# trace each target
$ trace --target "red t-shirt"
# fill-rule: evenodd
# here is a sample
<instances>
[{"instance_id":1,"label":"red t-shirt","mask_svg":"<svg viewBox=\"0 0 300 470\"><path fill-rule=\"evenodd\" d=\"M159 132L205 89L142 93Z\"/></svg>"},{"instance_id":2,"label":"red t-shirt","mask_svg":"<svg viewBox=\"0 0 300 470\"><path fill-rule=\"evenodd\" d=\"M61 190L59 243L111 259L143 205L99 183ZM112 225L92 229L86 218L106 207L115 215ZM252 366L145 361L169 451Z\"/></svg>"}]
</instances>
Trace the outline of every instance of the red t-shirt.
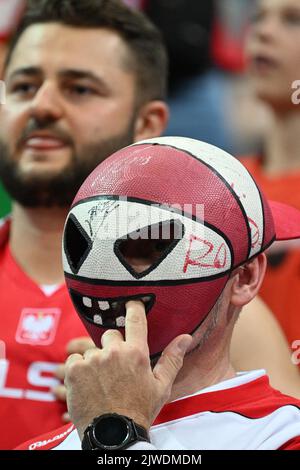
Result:
<instances>
[{"instance_id":1,"label":"red t-shirt","mask_svg":"<svg viewBox=\"0 0 300 470\"><path fill-rule=\"evenodd\" d=\"M294 352L296 362L300 365L300 248L294 248L277 255L269 256L269 263L265 279L260 293L265 302L268 304L280 323L285 333L291 348ZM264 174L260 158L245 158L241 160L253 177L269 199L285 203L295 207L300 210L300 171L270 177Z\"/></svg>"},{"instance_id":2,"label":"red t-shirt","mask_svg":"<svg viewBox=\"0 0 300 470\"><path fill-rule=\"evenodd\" d=\"M63 285L50 296L46 296L43 292L22 270L12 257L7 240L8 232L8 223L0 229L0 289L1 323L0 339L2 356L6 352L5 359L0 360L0 449L11 449L23 441L46 431L50 431L62 424L61 416L66 410L66 406L61 402L56 401L50 389L59 382L52 375L57 364L66 361L66 345L72 338L88 335L73 308L66 287Z\"/></svg>"}]
</instances>

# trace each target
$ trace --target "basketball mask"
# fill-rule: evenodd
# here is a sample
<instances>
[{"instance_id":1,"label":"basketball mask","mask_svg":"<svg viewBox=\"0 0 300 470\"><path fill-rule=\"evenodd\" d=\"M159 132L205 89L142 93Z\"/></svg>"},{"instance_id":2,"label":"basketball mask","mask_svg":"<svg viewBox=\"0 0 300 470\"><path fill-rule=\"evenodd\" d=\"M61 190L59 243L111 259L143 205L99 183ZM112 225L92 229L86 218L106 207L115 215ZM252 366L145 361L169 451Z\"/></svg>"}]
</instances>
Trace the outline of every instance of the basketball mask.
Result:
<instances>
[{"instance_id":1,"label":"basketball mask","mask_svg":"<svg viewBox=\"0 0 300 470\"><path fill-rule=\"evenodd\" d=\"M152 357L162 352L172 339L183 333L193 333L201 324L216 302L225 286L232 270L266 249L276 239L300 237L300 217L298 212L276 203L268 203L243 165L232 156L213 146L190 139L175 137L164 137L137 143L117 152L98 166L82 185L74 201L65 225L63 248L63 261L67 286L75 307L96 345L100 346L101 335L108 329L117 328L124 333L126 311L125 304L129 299L141 299L146 305L149 350ZM284 211L290 211L288 234L274 228L274 215L279 228Z\"/></svg>"}]
</instances>

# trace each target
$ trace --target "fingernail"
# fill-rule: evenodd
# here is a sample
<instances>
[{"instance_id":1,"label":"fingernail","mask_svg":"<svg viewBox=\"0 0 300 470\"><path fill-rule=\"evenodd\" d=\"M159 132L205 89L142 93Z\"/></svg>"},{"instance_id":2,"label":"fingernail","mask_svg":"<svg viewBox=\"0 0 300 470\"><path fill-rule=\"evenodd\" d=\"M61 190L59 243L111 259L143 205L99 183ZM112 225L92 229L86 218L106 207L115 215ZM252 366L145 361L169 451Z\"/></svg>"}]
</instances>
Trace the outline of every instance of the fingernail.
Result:
<instances>
[{"instance_id":1,"label":"fingernail","mask_svg":"<svg viewBox=\"0 0 300 470\"><path fill-rule=\"evenodd\" d=\"M126 307L131 308L129 307L133 307L133 308L137 305L142 304L140 305L144 306L144 302L143 304L142 300L138 299L132 299L126 302Z\"/></svg>"}]
</instances>

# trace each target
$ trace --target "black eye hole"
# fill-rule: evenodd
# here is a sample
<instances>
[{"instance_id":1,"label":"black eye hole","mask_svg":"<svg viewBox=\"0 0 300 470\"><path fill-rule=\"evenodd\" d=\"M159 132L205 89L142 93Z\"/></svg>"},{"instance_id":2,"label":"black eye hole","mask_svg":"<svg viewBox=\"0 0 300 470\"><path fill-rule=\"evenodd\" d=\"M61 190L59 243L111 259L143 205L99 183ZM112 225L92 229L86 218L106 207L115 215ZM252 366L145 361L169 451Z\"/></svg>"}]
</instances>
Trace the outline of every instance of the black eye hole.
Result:
<instances>
[{"instance_id":1,"label":"black eye hole","mask_svg":"<svg viewBox=\"0 0 300 470\"><path fill-rule=\"evenodd\" d=\"M161 223L148 226L127 235L116 241L114 248L115 254L126 269L137 279L141 278L148 274L159 265L174 248L184 235L184 225L178 220L170 220Z\"/></svg>"},{"instance_id":2,"label":"black eye hole","mask_svg":"<svg viewBox=\"0 0 300 470\"><path fill-rule=\"evenodd\" d=\"M87 257L92 247L92 242L91 240L78 221L75 216L71 214L67 221L64 233L64 250L68 261L73 273L78 273L81 266Z\"/></svg>"}]
</instances>

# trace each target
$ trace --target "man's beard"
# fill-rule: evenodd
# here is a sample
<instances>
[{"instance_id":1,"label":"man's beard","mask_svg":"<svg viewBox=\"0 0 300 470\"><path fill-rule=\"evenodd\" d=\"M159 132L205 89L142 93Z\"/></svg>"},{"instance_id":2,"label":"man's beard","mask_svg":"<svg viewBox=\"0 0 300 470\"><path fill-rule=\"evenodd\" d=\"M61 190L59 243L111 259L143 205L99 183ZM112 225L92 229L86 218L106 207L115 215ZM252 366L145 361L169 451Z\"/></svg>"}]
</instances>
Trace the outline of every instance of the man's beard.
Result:
<instances>
[{"instance_id":1,"label":"man's beard","mask_svg":"<svg viewBox=\"0 0 300 470\"><path fill-rule=\"evenodd\" d=\"M96 143L84 146L81 151L77 153L74 150L71 157L70 163L57 174L50 174L46 172L43 174L22 175L19 170L19 164L12 159L7 146L3 140L0 140L0 179L11 198L23 206L28 208L47 207L69 207L81 185L87 177L96 167L101 162L116 151L124 147L133 143L134 136L133 129L133 121L129 128L124 132Z\"/></svg>"}]
</instances>

